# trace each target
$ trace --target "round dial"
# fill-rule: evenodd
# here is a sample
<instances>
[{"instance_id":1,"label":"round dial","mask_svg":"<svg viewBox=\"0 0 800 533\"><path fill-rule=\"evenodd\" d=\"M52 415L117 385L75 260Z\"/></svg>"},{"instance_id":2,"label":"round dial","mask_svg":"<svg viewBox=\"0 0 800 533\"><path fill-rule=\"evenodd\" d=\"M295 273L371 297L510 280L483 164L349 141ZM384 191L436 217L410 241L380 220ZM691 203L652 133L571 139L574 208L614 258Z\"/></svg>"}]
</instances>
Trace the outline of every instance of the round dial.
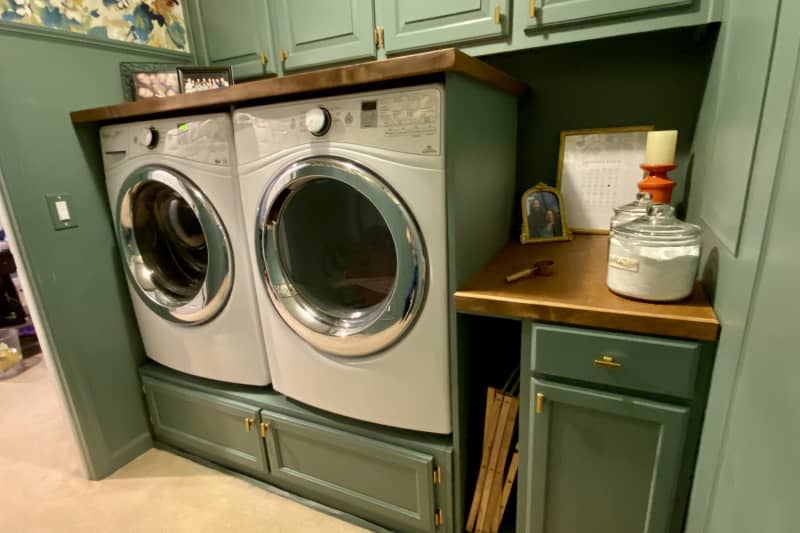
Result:
<instances>
[{"instance_id":1,"label":"round dial","mask_svg":"<svg viewBox=\"0 0 800 533\"><path fill-rule=\"evenodd\" d=\"M309 132L316 136L322 136L329 131L331 124L331 114L325 107L320 106L307 110L305 117L305 125Z\"/></svg>"},{"instance_id":2,"label":"round dial","mask_svg":"<svg viewBox=\"0 0 800 533\"><path fill-rule=\"evenodd\" d=\"M156 147L160 138L158 132L155 128L151 127L149 128L142 128L137 132L136 137L137 142L142 145L148 148L152 149Z\"/></svg>"}]
</instances>

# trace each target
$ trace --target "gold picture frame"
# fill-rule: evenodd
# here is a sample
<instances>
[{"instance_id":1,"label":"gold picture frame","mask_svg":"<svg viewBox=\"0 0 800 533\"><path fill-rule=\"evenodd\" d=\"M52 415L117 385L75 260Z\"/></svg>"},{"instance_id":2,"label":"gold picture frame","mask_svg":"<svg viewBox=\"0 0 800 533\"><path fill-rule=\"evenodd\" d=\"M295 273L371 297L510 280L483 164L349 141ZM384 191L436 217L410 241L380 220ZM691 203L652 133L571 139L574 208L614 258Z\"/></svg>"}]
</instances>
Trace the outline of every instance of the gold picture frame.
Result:
<instances>
[{"instance_id":1,"label":"gold picture frame","mask_svg":"<svg viewBox=\"0 0 800 533\"><path fill-rule=\"evenodd\" d=\"M520 240L522 244L567 241L571 240L572 234L568 225L562 197L559 189L540 183L528 189L522 194L521 203L522 224Z\"/></svg>"},{"instance_id":2,"label":"gold picture frame","mask_svg":"<svg viewBox=\"0 0 800 533\"><path fill-rule=\"evenodd\" d=\"M655 129L655 125L647 125L567 130L561 131L556 186L565 199L565 206L570 213L573 223L571 229L574 233L597 234L608 234L609 230L610 220L613 214L613 208L635 200L635 190L631 191L631 195L625 195L612 201L613 205L599 205L595 207L596 211L591 216L583 214L582 203L575 198L576 192L580 185L571 181L564 187L564 164L568 138L584 136L613 136L617 134L644 134L643 136L637 135L637 142L641 143L641 161L635 161L635 169L629 164L625 166L624 179L619 180L615 180L615 188L620 187L620 192L629 189L644 176L644 172L639 169L638 165L644 161L644 153L646 142L646 133ZM587 220L593 220L592 224L587 224Z\"/></svg>"}]
</instances>

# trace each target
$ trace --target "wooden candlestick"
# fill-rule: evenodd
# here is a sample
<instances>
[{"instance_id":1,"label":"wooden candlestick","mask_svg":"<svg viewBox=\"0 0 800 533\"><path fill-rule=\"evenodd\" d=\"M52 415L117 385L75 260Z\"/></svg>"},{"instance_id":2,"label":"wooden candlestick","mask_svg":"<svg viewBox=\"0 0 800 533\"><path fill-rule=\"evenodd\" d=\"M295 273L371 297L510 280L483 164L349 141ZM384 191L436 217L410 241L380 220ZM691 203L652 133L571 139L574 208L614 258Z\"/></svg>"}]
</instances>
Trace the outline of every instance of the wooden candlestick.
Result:
<instances>
[{"instance_id":1,"label":"wooden candlestick","mask_svg":"<svg viewBox=\"0 0 800 533\"><path fill-rule=\"evenodd\" d=\"M639 166L649 174L638 183L638 189L642 192L649 192L652 196L653 203L659 203L670 204L672 191L677 183L666 176L668 172L675 169L678 165L674 163L668 164L652 164L644 163Z\"/></svg>"}]
</instances>

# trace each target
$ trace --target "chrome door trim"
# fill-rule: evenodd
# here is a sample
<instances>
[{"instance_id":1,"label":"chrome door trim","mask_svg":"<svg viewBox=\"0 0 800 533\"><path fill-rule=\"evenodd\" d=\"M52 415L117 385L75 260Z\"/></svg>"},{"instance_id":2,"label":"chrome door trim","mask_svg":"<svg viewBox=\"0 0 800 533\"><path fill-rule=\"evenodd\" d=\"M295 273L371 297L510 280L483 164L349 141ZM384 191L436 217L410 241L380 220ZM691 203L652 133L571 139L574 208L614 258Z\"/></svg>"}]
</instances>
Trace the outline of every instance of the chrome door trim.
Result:
<instances>
[{"instance_id":1,"label":"chrome door trim","mask_svg":"<svg viewBox=\"0 0 800 533\"><path fill-rule=\"evenodd\" d=\"M357 357L372 354L388 347L398 341L411 327L421 311L427 287L427 264L425 246L419 229L409 210L393 190L376 174L361 164L336 156L312 156L295 162L281 170L269 185L260 203L256 224L256 243L259 268L272 304L283 320L291 329L312 346L328 354L346 357ZM282 210L288 198L306 184L319 178L334 179L350 186L366 197L383 217L394 242L397 265L395 283L389 296L374 309L354 311L345 317L329 313L313 305L298 292L285 272L280 256L277 234Z\"/></svg>"},{"instance_id":2,"label":"chrome door trim","mask_svg":"<svg viewBox=\"0 0 800 533\"><path fill-rule=\"evenodd\" d=\"M222 222L210 201L194 183L178 171L161 165L146 165L135 170L123 183L118 194L116 207L117 221L115 225L117 239L124 263L126 275L143 302L157 315L169 321L191 325L197 325L210 321L225 307L232 291L234 272L232 249L227 233ZM208 263L205 277L200 289L190 301L182 301L159 289L151 280L152 272L145 264L136 239L133 223L133 199L142 186L154 182L160 183L174 190L190 207L199 221L206 240Z\"/></svg>"}]
</instances>

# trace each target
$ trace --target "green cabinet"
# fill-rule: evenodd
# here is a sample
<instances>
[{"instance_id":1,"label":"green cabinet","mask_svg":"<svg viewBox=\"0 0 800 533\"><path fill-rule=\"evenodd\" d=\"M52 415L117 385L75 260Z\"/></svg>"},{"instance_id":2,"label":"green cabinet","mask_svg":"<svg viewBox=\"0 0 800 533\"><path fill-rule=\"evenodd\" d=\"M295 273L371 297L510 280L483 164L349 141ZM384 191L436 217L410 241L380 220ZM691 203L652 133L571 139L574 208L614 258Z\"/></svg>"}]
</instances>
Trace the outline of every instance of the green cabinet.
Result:
<instances>
[{"instance_id":1,"label":"green cabinet","mask_svg":"<svg viewBox=\"0 0 800 533\"><path fill-rule=\"evenodd\" d=\"M589 531L597 533L667 533L670 528L688 421L688 408L643 399L535 379L531 379L531 396L534 408L529 410L527 471L522 474L527 486L527 497L519 504L525 507L522 531L534 533L571 533Z\"/></svg>"},{"instance_id":2,"label":"green cabinet","mask_svg":"<svg viewBox=\"0 0 800 533\"><path fill-rule=\"evenodd\" d=\"M270 477L275 483L308 497L388 527L402 531L435 531L437 518L434 503L434 459L432 455L403 448L314 423L265 410L260 414L269 427L265 432L270 465Z\"/></svg>"},{"instance_id":3,"label":"green cabinet","mask_svg":"<svg viewBox=\"0 0 800 533\"><path fill-rule=\"evenodd\" d=\"M144 387L153 433L158 440L241 471L263 478L267 471L267 459L262 440L259 434L259 410L256 406L225 398L219 398L207 393L144 377Z\"/></svg>"},{"instance_id":4,"label":"green cabinet","mask_svg":"<svg viewBox=\"0 0 800 533\"><path fill-rule=\"evenodd\" d=\"M195 23L199 29L199 36L207 65L231 65L235 79L249 78L277 73L277 63L271 40L267 0L241 0L235 3L225 0L198 0L196 7L197 12Z\"/></svg>"},{"instance_id":5,"label":"green cabinet","mask_svg":"<svg viewBox=\"0 0 800 533\"><path fill-rule=\"evenodd\" d=\"M509 0L375 0L376 23L383 28L386 53L393 53L506 36L510 32Z\"/></svg>"},{"instance_id":6,"label":"green cabinet","mask_svg":"<svg viewBox=\"0 0 800 533\"><path fill-rule=\"evenodd\" d=\"M690 5L696 0L528 0L530 4L528 12L520 15L527 17L526 29L533 29L551 25L584 22L594 19L616 16L630 15L648 11L679 7L685 7Z\"/></svg>"},{"instance_id":7,"label":"green cabinet","mask_svg":"<svg viewBox=\"0 0 800 533\"><path fill-rule=\"evenodd\" d=\"M374 35L375 26L372 0L269 0L272 27L275 32L280 50L279 54L283 63L283 71L291 71L331 63L339 63L367 59L374 59L376 55L376 47Z\"/></svg>"}]
</instances>

